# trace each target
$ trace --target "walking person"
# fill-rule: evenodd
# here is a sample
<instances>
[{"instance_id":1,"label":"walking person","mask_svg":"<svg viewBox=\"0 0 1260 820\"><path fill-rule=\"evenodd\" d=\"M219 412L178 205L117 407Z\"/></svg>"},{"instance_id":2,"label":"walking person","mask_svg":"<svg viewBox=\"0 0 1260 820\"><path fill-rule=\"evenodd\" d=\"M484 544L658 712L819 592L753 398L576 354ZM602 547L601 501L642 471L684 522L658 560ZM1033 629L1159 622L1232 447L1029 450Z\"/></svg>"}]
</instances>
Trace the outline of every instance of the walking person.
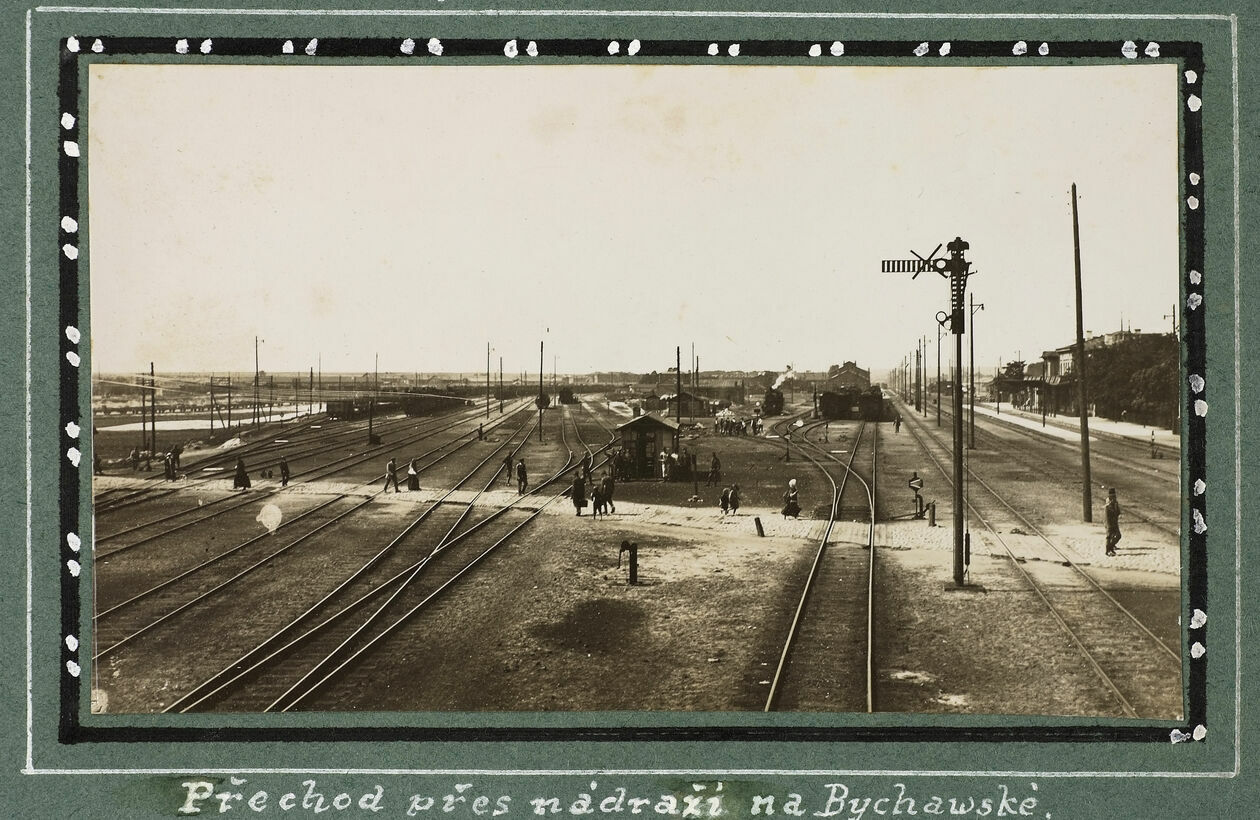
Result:
<instances>
[{"instance_id":1,"label":"walking person","mask_svg":"<svg viewBox=\"0 0 1260 820\"><path fill-rule=\"evenodd\" d=\"M592 520L607 513L607 502L601 485L597 483L593 483L591 489L592 516Z\"/></svg>"},{"instance_id":2,"label":"walking person","mask_svg":"<svg viewBox=\"0 0 1260 820\"><path fill-rule=\"evenodd\" d=\"M608 472L603 478L601 482L601 488L604 499L613 513L616 513L614 500L615 482L612 472Z\"/></svg>"},{"instance_id":3,"label":"walking person","mask_svg":"<svg viewBox=\"0 0 1260 820\"><path fill-rule=\"evenodd\" d=\"M287 486L290 478L290 469L286 457L281 456L279 465L282 487Z\"/></svg>"},{"instance_id":4,"label":"walking person","mask_svg":"<svg viewBox=\"0 0 1260 820\"><path fill-rule=\"evenodd\" d=\"M796 478L789 481L788 489L783 495L784 506L782 509L782 513L785 519L788 517L799 518L800 510Z\"/></svg>"},{"instance_id":5,"label":"walking person","mask_svg":"<svg viewBox=\"0 0 1260 820\"><path fill-rule=\"evenodd\" d=\"M130 452L128 457L132 467L133 473L139 471L140 456L138 448L133 447Z\"/></svg>"},{"instance_id":6,"label":"walking person","mask_svg":"<svg viewBox=\"0 0 1260 820\"><path fill-rule=\"evenodd\" d=\"M894 427L895 433L899 433L900 428L902 423L902 416L899 411L894 421Z\"/></svg>"},{"instance_id":7,"label":"walking person","mask_svg":"<svg viewBox=\"0 0 1260 820\"><path fill-rule=\"evenodd\" d=\"M589 451L583 456L582 469L582 473L583 477L586 481L590 481L591 477L592 463L593 461L591 453Z\"/></svg>"},{"instance_id":8,"label":"walking person","mask_svg":"<svg viewBox=\"0 0 1260 820\"><path fill-rule=\"evenodd\" d=\"M721 483L721 463L715 451L712 455L710 467L706 482L706 486L713 486Z\"/></svg>"},{"instance_id":9,"label":"walking person","mask_svg":"<svg viewBox=\"0 0 1260 820\"><path fill-rule=\"evenodd\" d=\"M585 482L581 475L577 475L574 480L571 491L571 499L576 511L576 515L580 517L582 508L586 506L587 503Z\"/></svg>"},{"instance_id":10,"label":"walking person","mask_svg":"<svg viewBox=\"0 0 1260 820\"><path fill-rule=\"evenodd\" d=\"M173 469L176 477L177 477L180 469L180 458L182 454L182 445L178 444L172 447L170 452L173 460Z\"/></svg>"},{"instance_id":11,"label":"walking person","mask_svg":"<svg viewBox=\"0 0 1260 820\"><path fill-rule=\"evenodd\" d=\"M1108 497L1104 509L1106 525L1106 556L1116 556L1116 546L1121 539L1121 533L1119 525L1120 508L1118 502L1115 488L1109 488Z\"/></svg>"},{"instance_id":12,"label":"walking person","mask_svg":"<svg viewBox=\"0 0 1260 820\"><path fill-rule=\"evenodd\" d=\"M407 481L409 492L420 491L420 486L418 472L415 466L415 459L411 459L409 463L407 473Z\"/></svg>"},{"instance_id":13,"label":"walking person","mask_svg":"<svg viewBox=\"0 0 1260 820\"><path fill-rule=\"evenodd\" d=\"M516 472L518 484L518 494L523 494L527 491L528 487L527 471L525 462L522 458L517 464L516 468Z\"/></svg>"},{"instance_id":14,"label":"walking person","mask_svg":"<svg viewBox=\"0 0 1260 820\"><path fill-rule=\"evenodd\" d=\"M740 505L740 493L738 484L732 484L729 500L731 513L733 515L737 513Z\"/></svg>"},{"instance_id":15,"label":"walking person","mask_svg":"<svg viewBox=\"0 0 1260 820\"><path fill-rule=\"evenodd\" d=\"M233 488L247 490L251 488L251 482L244 462L242 458L238 457L235 469Z\"/></svg>"},{"instance_id":16,"label":"walking person","mask_svg":"<svg viewBox=\"0 0 1260 820\"><path fill-rule=\"evenodd\" d=\"M386 474L383 492L387 492L392 482L396 494L400 492L397 477L397 468L395 459L391 457L388 461L386 467Z\"/></svg>"},{"instance_id":17,"label":"walking person","mask_svg":"<svg viewBox=\"0 0 1260 820\"><path fill-rule=\"evenodd\" d=\"M721 492L719 500L719 505L724 516L728 513L730 505L730 487L724 487Z\"/></svg>"},{"instance_id":18,"label":"walking person","mask_svg":"<svg viewBox=\"0 0 1260 820\"><path fill-rule=\"evenodd\" d=\"M163 457L164 478L169 481L175 481L174 458L171 452L167 452Z\"/></svg>"},{"instance_id":19,"label":"walking person","mask_svg":"<svg viewBox=\"0 0 1260 820\"><path fill-rule=\"evenodd\" d=\"M514 472L513 467L513 456L510 454L505 457L503 464L504 464L505 483L510 485L512 481Z\"/></svg>"}]
</instances>

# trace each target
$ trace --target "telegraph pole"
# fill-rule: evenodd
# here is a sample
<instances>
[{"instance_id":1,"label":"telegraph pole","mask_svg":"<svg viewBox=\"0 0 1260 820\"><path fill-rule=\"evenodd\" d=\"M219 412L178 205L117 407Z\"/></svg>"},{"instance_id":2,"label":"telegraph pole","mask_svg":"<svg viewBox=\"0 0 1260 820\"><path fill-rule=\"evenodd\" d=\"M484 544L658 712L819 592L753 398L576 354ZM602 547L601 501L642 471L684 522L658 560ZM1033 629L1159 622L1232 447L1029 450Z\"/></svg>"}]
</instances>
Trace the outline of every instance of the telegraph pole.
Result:
<instances>
[{"instance_id":1,"label":"telegraph pole","mask_svg":"<svg viewBox=\"0 0 1260 820\"><path fill-rule=\"evenodd\" d=\"M970 398L969 441L968 449L975 449L975 390L974 367L974 332L975 322L974 318L976 311L985 309L983 303L978 304L974 303L974 295L969 295L970 305L971 326L968 334L970 343L969 392ZM1043 411L1044 409L1044 396L1043 398Z\"/></svg>"},{"instance_id":2,"label":"telegraph pole","mask_svg":"<svg viewBox=\"0 0 1260 820\"><path fill-rule=\"evenodd\" d=\"M503 388L503 360L501 355L499 358L499 411L501 415L504 411Z\"/></svg>"},{"instance_id":3,"label":"telegraph pole","mask_svg":"<svg viewBox=\"0 0 1260 820\"><path fill-rule=\"evenodd\" d=\"M255 335L255 366L254 389L253 418L253 424L256 428L259 422L259 339Z\"/></svg>"},{"instance_id":4,"label":"telegraph pole","mask_svg":"<svg viewBox=\"0 0 1260 820\"><path fill-rule=\"evenodd\" d=\"M1083 522L1092 523L1092 496L1086 386L1086 362L1084 341L1080 251L1076 185L1071 183L1075 274L1076 316L1076 373L1082 461L1082 490Z\"/></svg>"},{"instance_id":5,"label":"telegraph pole","mask_svg":"<svg viewBox=\"0 0 1260 820\"><path fill-rule=\"evenodd\" d=\"M545 341L540 340L539 390L539 394L536 403L539 410L539 442L543 443L543 412L546 405L544 402L544 347Z\"/></svg>"},{"instance_id":6,"label":"telegraph pole","mask_svg":"<svg viewBox=\"0 0 1260 820\"><path fill-rule=\"evenodd\" d=\"M937 365L936 396L937 426L941 427L941 338L943 334L943 325L938 318L937 339Z\"/></svg>"},{"instance_id":7,"label":"telegraph pole","mask_svg":"<svg viewBox=\"0 0 1260 820\"><path fill-rule=\"evenodd\" d=\"M486 350L486 418L490 417L491 394L490 377L490 367L491 345L487 341Z\"/></svg>"},{"instance_id":8,"label":"telegraph pole","mask_svg":"<svg viewBox=\"0 0 1260 820\"><path fill-rule=\"evenodd\" d=\"M946 246L949 258L936 258L940 245L925 258L916 253L913 260L884 260L881 270L886 273L913 273L912 278L925 271L933 271L949 281L951 299L949 315L937 314L942 327L947 322L955 339L954 372L961 373L962 344L967 308L964 298L967 280L973 272L963 254L969 249L969 243L957 237ZM956 586L964 585L967 562L964 545L964 535L962 386L961 377L953 378L953 575Z\"/></svg>"}]
</instances>

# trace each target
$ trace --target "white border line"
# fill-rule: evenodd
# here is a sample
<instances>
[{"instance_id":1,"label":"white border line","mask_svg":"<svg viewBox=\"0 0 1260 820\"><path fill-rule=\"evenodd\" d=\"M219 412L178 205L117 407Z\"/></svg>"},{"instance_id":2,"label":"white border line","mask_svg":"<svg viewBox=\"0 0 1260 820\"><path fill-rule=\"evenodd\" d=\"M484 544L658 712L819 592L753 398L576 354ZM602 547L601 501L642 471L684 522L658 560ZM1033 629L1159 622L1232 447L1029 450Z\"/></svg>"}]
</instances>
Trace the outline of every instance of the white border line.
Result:
<instances>
[{"instance_id":1,"label":"white border line","mask_svg":"<svg viewBox=\"0 0 1260 820\"><path fill-rule=\"evenodd\" d=\"M1139 14L865 13L543 10L387 10L199 9L61 6L41 6L33 11L60 13L105 13L267 16L515 16L757 18L790 19L892 19L1175 20L1226 21L1230 22L1233 133L1234 247L1235 539L1235 611L1236 617L1234 763L1233 772L1042 772L898 770L541 770L221 769L34 769L33 760L33 599L31 401L32 357L31 250L32 217L31 123L32 95L32 9L26 12L26 419L27 678L27 741L25 774L140 774L231 773L270 774L492 775L654 775L940 776L1236 778L1241 764L1241 619L1241 361L1240 298L1241 273L1239 73L1237 14Z\"/></svg>"}]
</instances>

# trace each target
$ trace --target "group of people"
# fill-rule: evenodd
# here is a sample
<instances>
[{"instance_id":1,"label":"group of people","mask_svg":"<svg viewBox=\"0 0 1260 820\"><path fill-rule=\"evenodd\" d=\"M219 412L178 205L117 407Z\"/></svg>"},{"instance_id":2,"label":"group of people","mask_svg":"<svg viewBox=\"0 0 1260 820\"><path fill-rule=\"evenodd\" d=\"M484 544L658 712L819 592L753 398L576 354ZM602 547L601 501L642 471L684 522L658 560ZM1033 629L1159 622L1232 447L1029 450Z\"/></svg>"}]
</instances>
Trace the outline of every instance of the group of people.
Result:
<instances>
[{"instance_id":1,"label":"group of people","mask_svg":"<svg viewBox=\"0 0 1260 820\"><path fill-rule=\"evenodd\" d=\"M719 499L719 505L724 516L728 513L734 514L738 511L740 504L740 491L738 483L723 487Z\"/></svg>"},{"instance_id":2,"label":"group of people","mask_svg":"<svg viewBox=\"0 0 1260 820\"><path fill-rule=\"evenodd\" d=\"M590 502L592 506L592 519L606 515L610 511L616 513L614 500L615 480L611 473L606 473L598 482L594 482L588 473L584 472L575 477L569 493L576 515L580 517L583 509L587 506L587 484L590 480Z\"/></svg>"},{"instance_id":3,"label":"group of people","mask_svg":"<svg viewBox=\"0 0 1260 820\"><path fill-rule=\"evenodd\" d=\"M719 435L759 435L763 428L763 423L760 417L755 417L750 420L729 418L718 418L715 422L715 432Z\"/></svg>"},{"instance_id":4,"label":"group of people","mask_svg":"<svg viewBox=\"0 0 1260 820\"><path fill-rule=\"evenodd\" d=\"M524 494L528 489L528 474L526 465L524 459L520 459L515 465L515 470L513 467L513 458L510 453L504 460L503 472L505 479L505 483L510 485L514 476L517 482L518 494Z\"/></svg>"},{"instance_id":5,"label":"group of people","mask_svg":"<svg viewBox=\"0 0 1260 820\"><path fill-rule=\"evenodd\" d=\"M396 459L392 457L388 460L386 467L385 482L382 492L387 492L392 484L395 493L400 493L397 471ZM415 463L415 459L411 459L408 464L407 475L407 481L408 491L420 491L419 475Z\"/></svg>"}]
</instances>

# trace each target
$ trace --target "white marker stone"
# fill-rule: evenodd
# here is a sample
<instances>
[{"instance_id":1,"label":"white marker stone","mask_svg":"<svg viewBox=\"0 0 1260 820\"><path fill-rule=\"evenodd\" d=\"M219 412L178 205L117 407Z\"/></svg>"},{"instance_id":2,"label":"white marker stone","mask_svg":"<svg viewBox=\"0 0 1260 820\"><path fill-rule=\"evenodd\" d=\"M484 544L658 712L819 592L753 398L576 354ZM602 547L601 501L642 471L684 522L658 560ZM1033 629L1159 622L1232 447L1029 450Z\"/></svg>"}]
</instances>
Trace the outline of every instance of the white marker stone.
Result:
<instances>
[{"instance_id":1,"label":"white marker stone","mask_svg":"<svg viewBox=\"0 0 1260 820\"><path fill-rule=\"evenodd\" d=\"M526 47L526 54L531 57L537 57L539 53L539 49L536 41L530 40Z\"/></svg>"},{"instance_id":2,"label":"white marker stone","mask_svg":"<svg viewBox=\"0 0 1260 820\"><path fill-rule=\"evenodd\" d=\"M79 552L81 547L81 542L79 537L74 533L67 533L66 538L67 544L70 549L75 552Z\"/></svg>"},{"instance_id":3,"label":"white marker stone","mask_svg":"<svg viewBox=\"0 0 1260 820\"><path fill-rule=\"evenodd\" d=\"M307 44L304 49L304 52L309 56L315 56L318 45L318 38L312 38Z\"/></svg>"},{"instance_id":4,"label":"white marker stone","mask_svg":"<svg viewBox=\"0 0 1260 820\"><path fill-rule=\"evenodd\" d=\"M61 121L62 128L68 130L74 127L76 119L73 115L67 112L62 114Z\"/></svg>"},{"instance_id":5,"label":"white marker stone","mask_svg":"<svg viewBox=\"0 0 1260 820\"><path fill-rule=\"evenodd\" d=\"M1195 629L1201 628L1207 623L1207 616L1205 612L1200 609L1193 609L1190 624L1190 628Z\"/></svg>"},{"instance_id":6,"label":"white marker stone","mask_svg":"<svg viewBox=\"0 0 1260 820\"><path fill-rule=\"evenodd\" d=\"M67 243L62 246L62 252L69 260L76 260L78 257L78 250L76 246Z\"/></svg>"},{"instance_id":7,"label":"white marker stone","mask_svg":"<svg viewBox=\"0 0 1260 820\"><path fill-rule=\"evenodd\" d=\"M73 652L77 650L79 643L78 639L73 635L67 635L64 640L65 643L69 651Z\"/></svg>"},{"instance_id":8,"label":"white marker stone","mask_svg":"<svg viewBox=\"0 0 1260 820\"><path fill-rule=\"evenodd\" d=\"M1205 654L1206 650L1203 644L1196 641L1191 645L1190 652L1192 658L1196 659L1200 658Z\"/></svg>"},{"instance_id":9,"label":"white marker stone","mask_svg":"<svg viewBox=\"0 0 1260 820\"><path fill-rule=\"evenodd\" d=\"M712 43L708 45L707 53L711 56L717 56L719 52L719 48L717 43Z\"/></svg>"},{"instance_id":10,"label":"white marker stone","mask_svg":"<svg viewBox=\"0 0 1260 820\"><path fill-rule=\"evenodd\" d=\"M1042 42L1038 48L1038 54L1041 56L1048 56L1050 50L1049 46L1047 42Z\"/></svg>"},{"instance_id":11,"label":"white marker stone","mask_svg":"<svg viewBox=\"0 0 1260 820\"><path fill-rule=\"evenodd\" d=\"M1202 106L1202 101L1197 95L1191 95L1187 101L1187 106L1191 112L1198 112Z\"/></svg>"},{"instance_id":12,"label":"white marker stone","mask_svg":"<svg viewBox=\"0 0 1260 820\"><path fill-rule=\"evenodd\" d=\"M102 53L104 50L104 45L102 41L98 38L92 43L91 50L95 53Z\"/></svg>"},{"instance_id":13,"label":"white marker stone","mask_svg":"<svg viewBox=\"0 0 1260 820\"><path fill-rule=\"evenodd\" d=\"M638 54L641 48L641 43L639 39L634 39L629 43L627 52L630 56L634 56Z\"/></svg>"},{"instance_id":14,"label":"white marker stone","mask_svg":"<svg viewBox=\"0 0 1260 820\"><path fill-rule=\"evenodd\" d=\"M67 326L64 331L67 338L73 343L78 344L82 336L76 326Z\"/></svg>"},{"instance_id":15,"label":"white marker stone","mask_svg":"<svg viewBox=\"0 0 1260 820\"><path fill-rule=\"evenodd\" d=\"M1187 304L1190 310L1195 310L1202 304L1203 298L1200 294L1192 293L1187 297Z\"/></svg>"},{"instance_id":16,"label":"white marker stone","mask_svg":"<svg viewBox=\"0 0 1260 820\"><path fill-rule=\"evenodd\" d=\"M72 660L68 660L66 663L67 670L71 676L76 678L80 676L81 670L79 664Z\"/></svg>"},{"instance_id":17,"label":"white marker stone","mask_svg":"<svg viewBox=\"0 0 1260 820\"><path fill-rule=\"evenodd\" d=\"M78 467L81 460L81 453L77 447L70 447L66 453L67 459L71 462L73 466Z\"/></svg>"},{"instance_id":18,"label":"white marker stone","mask_svg":"<svg viewBox=\"0 0 1260 820\"><path fill-rule=\"evenodd\" d=\"M843 43L839 41L836 41L831 44L830 51L831 55L836 57L843 56L844 52L844 47Z\"/></svg>"},{"instance_id":19,"label":"white marker stone","mask_svg":"<svg viewBox=\"0 0 1260 820\"><path fill-rule=\"evenodd\" d=\"M293 42L290 40L286 40L282 46L281 50L283 54L293 54L295 50Z\"/></svg>"},{"instance_id":20,"label":"white marker stone","mask_svg":"<svg viewBox=\"0 0 1260 820\"><path fill-rule=\"evenodd\" d=\"M80 153L78 143L73 141L63 141L63 151L68 156L76 158L80 156Z\"/></svg>"},{"instance_id":21,"label":"white marker stone","mask_svg":"<svg viewBox=\"0 0 1260 820\"><path fill-rule=\"evenodd\" d=\"M76 220L69 216L64 216L60 223L62 230L67 233L73 233L77 231L78 225Z\"/></svg>"},{"instance_id":22,"label":"white marker stone","mask_svg":"<svg viewBox=\"0 0 1260 820\"><path fill-rule=\"evenodd\" d=\"M620 45L618 41L614 40L610 41L607 47L607 52L610 56L618 54L620 49Z\"/></svg>"},{"instance_id":23,"label":"white marker stone","mask_svg":"<svg viewBox=\"0 0 1260 820\"><path fill-rule=\"evenodd\" d=\"M1137 47L1135 42L1130 40L1123 43L1121 50L1123 56L1129 59L1135 59L1137 55Z\"/></svg>"},{"instance_id":24,"label":"white marker stone","mask_svg":"<svg viewBox=\"0 0 1260 820\"><path fill-rule=\"evenodd\" d=\"M65 425L64 429L68 437L77 439L80 435L81 429L77 423L70 421Z\"/></svg>"},{"instance_id":25,"label":"white marker stone","mask_svg":"<svg viewBox=\"0 0 1260 820\"><path fill-rule=\"evenodd\" d=\"M189 51L189 43L187 39L179 39L175 45L175 51L180 54L187 54Z\"/></svg>"},{"instance_id":26,"label":"white marker stone","mask_svg":"<svg viewBox=\"0 0 1260 820\"><path fill-rule=\"evenodd\" d=\"M949 55L951 51L951 42L944 42L940 47L938 51L939 55L943 57Z\"/></svg>"},{"instance_id":27,"label":"white marker stone","mask_svg":"<svg viewBox=\"0 0 1260 820\"><path fill-rule=\"evenodd\" d=\"M400 50L403 54L410 55L414 53L416 42L411 38L407 38L400 44Z\"/></svg>"},{"instance_id":28,"label":"white marker stone","mask_svg":"<svg viewBox=\"0 0 1260 820\"><path fill-rule=\"evenodd\" d=\"M67 50L73 53L78 53L80 50L80 43L77 37L71 36L67 38L66 44Z\"/></svg>"},{"instance_id":29,"label":"white marker stone","mask_svg":"<svg viewBox=\"0 0 1260 820\"><path fill-rule=\"evenodd\" d=\"M71 365L77 368L80 363L80 357L75 351L66 351L65 357Z\"/></svg>"},{"instance_id":30,"label":"white marker stone","mask_svg":"<svg viewBox=\"0 0 1260 820\"><path fill-rule=\"evenodd\" d=\"M1022 40L1015 43L1012 49L1012 54L1016 56L1022 56L1026 54L1028 49L1027 42Z\"/></svg>"},{"instance_id":31,"label":"white marker stone","mask_svg":"<svg viewBox=\"0 0 1260 820\"><path fill-rule=\"evenodd\" d=\"M1192 70L1187 70L1184 74L1185 80L1187 84L1193 84L1197 82L1198 76L1196 72Z\"/></svg>"},{"instance_id":32,"label":"white marker stone","mask_svg":"<svg viewBox=\"0 0 1260 820\"><path fill-rule=\"evenodd\" d=\"M1191 283L1197 285L1202 282L1202 273L1196 270L1191 270L1189 274L1189 278Z\"/></svg>"},{"instance_id":33,"label":"white marker stone","mask_svg":"<svg viewBox=\"0 0 1260 820\"><path fill-rule=\"evenodd\" d=\"M503 51L504 55L510 58L514 58L519 54L518 50L517 41L514 39L506 42Z\"/></svg>"},{"instance_id":34,"label":"white marker stone","mask_svg":"<svg viewBox=\"0 0 1260 820\"><path fill-rule=\"evenodd\" d=\"M1187 205L1190 210L1197 210L1200 203L1198 198L1194 196L1189 196L1187 199Z\"/></svg>"},{"instance_id":35,"label":"white marker stone","mask_svg":"<svg viewBox=\"0 0 1260 820\"><path fill-rule=\"evenodd\" d=\"M1208 405L1206 401L1202 399L1196 399L1193 406L1195 414L1200 417L1205 417L1208 409Z\"/></svg>"},{"instance_id":36,"label":"white marker stone","mask_svg":"<svg viewBox=\"0 0 1260 820\"><path fill-rule=\"evenodd\" d=\"M73 577L78 577L81 571L81 566L77 560L69 559L66 564L68 570Z\"/></svg>"},{"instance_id":37,"label":"white marker stone","mask_svg":"<svg viewBox=\"0 0 1260 820\"><path fill-rule=\"evenodd\" d=\"M731 44L728 48L728 55L732 57L739 56L740 50L740 46L737 42L736 44Z\"/></svg>"},{"instance_id":38,"label":"white marker stone","mask_svg":"<svg viewBox=\"0 0 1260 820\"><path fill-rule=\"evenodd\" d=\"M1149 42L1145 49L1145 53L1148 57L1157 58L1160 56L1160 45L1156 42Z\"/></svg>"},{"instance_id":39,"label":"white marker stone","mask_svg":"<svg viewBox=\"0 0 1260 820\"><path fill-rule=\"evenodd\" d=\"M1199 723L1193 730L1192 735L1195 741L1201 741L1206 737L1207 731L1205 725Z\"/></svg>"},{"instance_id":40,"label":"white marker stone","mask_svg":"<svg viewBox=\"0 0 1260 820\"><path fill-rule=\"evenodd\" d=\"M441 56L443 52L443 47L441 42L438 38L434 37L429 39L427 46L429 53L435 56Z\"/></svg>"},{"instance_id":41,"label":"white marker stone","mask_svg":"<svg viewBox=\"0 0 1260 820\"><path fill-rule=\"evenodd\" d=\"M822 49L820 44L814 43L816 44L811 45L808 51L809 57L817 57L821 56Z\"/></svg>"},{"instance_id":42,"label":"white marker stone","mask_svg":"<svg viewBox=\"0 0 1260 820\"><path fill-rule=\"evenodd\" d=\"M1200 374L1191 374L1188 378L1188 382L1193 393L1200 393L1204 390L1205 384L1205 379Z\"/></svg>"},{"instance_id":43,"label":"white marker stone","mask_svg":"<svg viewBox=\"0 0 1260 820\"><path fill-rule=\"evenodd\" d=\"M1189 175L1189 180L1191 185L1196 186L1200 183L1201 177L1198 173L1192 172Z\"/></svg>"},{"instance_id":44,"label":"white marker stone","mask_svg":"<svg viewBox=\"0 0 1260 820\"><path fill-rule=\"evenodd\" d=\"M199 50L202 54L210 54L212 50L213 44L212 39L207 38L200 43Z\"/></svg>"},{"instance_id":45,"label":"white marker stone","mask_svg":"<svg viewBox=\"0 0 1260 820\"><path fill-rule=\"evenodd\" d=\"M1202 495L1206 489L1206 484L1202 478L1195 480L1193 487L1193 493L1197 496Z\"/></svg>"},{"instance_id":46,"label":"white marker stone","mask_svg":"<svg viewBox=\"0 0 1260 820\"><path fill-rule=\"evenodd\" d=\"M929 43L925 42L921 42L913 51L916 56L923 57L930 49Z\"/></svg>"}]
</instances>

